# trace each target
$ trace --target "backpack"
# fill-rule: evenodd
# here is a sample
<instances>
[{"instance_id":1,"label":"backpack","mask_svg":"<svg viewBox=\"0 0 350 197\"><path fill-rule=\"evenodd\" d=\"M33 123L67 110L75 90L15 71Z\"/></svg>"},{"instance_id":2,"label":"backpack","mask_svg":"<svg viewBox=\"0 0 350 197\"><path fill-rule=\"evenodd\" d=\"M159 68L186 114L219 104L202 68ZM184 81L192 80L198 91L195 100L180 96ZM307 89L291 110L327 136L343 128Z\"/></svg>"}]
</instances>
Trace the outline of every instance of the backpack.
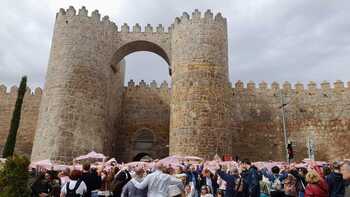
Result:
<instances>
[{"instance_id":1,"label":"backpack","mask_svg":"<svg viewBox=\"0 0 350 197\"><path fill-rule=\"evenodd\" d=\"M273 189L271 190L278 191L282 190L282 184L279 178L279 177L274 175L274 181L273 179L271 187Z\"/></svg>"},{"instance_id":2,"label":"backpack","mask_svg":"<svg viewBox=\"0 0 350 197\"><path fill-rule=\"evenodd\" d=\"M237 178L235 181L235 191L238 192L243 192L244 186L243 188L244 184L243 186L243 180L242 179L244 178Z\"/></svg>"},{"instance_id":3,"label":"backpack","mask_svg":"<svg viewBox=\"0 0 350 197\"><path fill-rule=\"evenodd\" d=\"M71 191L69 188L69 183L71 182L67 182L66 187L67 192L65 196L68 197L81 197L81 196L80 194L76 194L76 191L79 187L82 181L80 180L78 180L75 186Z\"/></svg>"}]
</instances>

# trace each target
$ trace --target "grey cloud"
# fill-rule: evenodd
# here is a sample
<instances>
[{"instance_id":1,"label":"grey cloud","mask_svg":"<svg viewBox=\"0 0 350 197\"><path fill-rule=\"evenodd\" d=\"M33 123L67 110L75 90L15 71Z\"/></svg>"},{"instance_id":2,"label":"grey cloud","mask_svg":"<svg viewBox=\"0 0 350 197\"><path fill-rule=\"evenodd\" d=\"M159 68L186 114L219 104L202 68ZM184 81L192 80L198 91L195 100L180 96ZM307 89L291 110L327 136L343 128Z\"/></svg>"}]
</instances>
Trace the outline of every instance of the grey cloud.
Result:
<instances>
[{"instance_id":1,"label":"grey cloud","mask_svg":"<svg viewBox=\"0 0 350 197\"><path fill-rule=\"evenodd\" d=\"M350 22L349 1L345 0L330 1L326 0L311 1L299 0L282 1L276 0L253 1L237 0L221 0L217 1L207 0L161 0L105 1L97 3L93 1L75 1L67 0L55 2L54 9L46 9L52 2L46 1L25 0L20 4L10 0L6 0L5 7L0 14L0 22L2 26L0 33L0 82L10 85L17 83L21 74L28 74L32 86L43 85L50 44L55 13L61 6L66 7L70 4L80 8L81 3L86 4L89 10L99 9L102 14L107 14L119 25L126 22L131 25L138 23L144 26L149 23L153 25L161 24L168 26L173 22L174 17L182 15L183 10L191 13L196 7L203 12L210 7L215 12L222 12L228 20L229 33L230 73L231 81L241 80L245 81L252 80L257 83L263 80L270 82L277 81L281 83L286 80L293 82L300 81L306 83L310 80L319 82L323 80L333 81L340 79L344 81L349 80L350 65ZM144 79L149 82L154 79L160 81L169 79L166 62L154 54L140 52L126 56L127 64L127 80L133 78L138 81Z\"/></svg>"}]
</instances>

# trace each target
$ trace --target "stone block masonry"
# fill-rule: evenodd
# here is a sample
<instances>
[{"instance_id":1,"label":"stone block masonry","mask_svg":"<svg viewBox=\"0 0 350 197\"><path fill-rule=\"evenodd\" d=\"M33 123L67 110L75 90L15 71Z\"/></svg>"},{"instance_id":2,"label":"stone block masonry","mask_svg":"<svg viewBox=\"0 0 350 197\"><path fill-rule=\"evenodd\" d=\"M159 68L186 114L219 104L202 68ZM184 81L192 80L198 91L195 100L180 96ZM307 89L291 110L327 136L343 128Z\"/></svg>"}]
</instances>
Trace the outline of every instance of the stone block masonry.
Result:
<instances>
[{"instance_id":1,"label":"stone block masonry","mask_svg":"<svg viewBox=\"0 0 350 197\"><path fill-rule=\"evenodd\" d=\"M269 84L262 82L257 88L252 81L245 86L239 81L232 88L229 82L227 27L226 19L219 13L214 15L210 10L202 13L198 10L193 11L191 16L185 12L168 28L159 25L154 29L149 23L142 28L138 23L131 27L124 23L119 27L106 16L102 17L96 9L90 15L85 7L78 10L71 6L67 10L61 9L57 13L44 90L39 89L25 98L23 123L20 129L17 150L29 154L32 148L31 161L50 159L64 163L71 162L72 158L93 150L127 161L146 155L157 158L171 154L200 156L211 159L216 153L250 158L256 160L283 160L285 156L281 121L280 92L284 94L288 103L286 110L288 137L295 144L296 156L298 160L306 157L306 141L311 139L315 145L317 159L324 160L350 157L350 88L338 80L332 87L327 81L318 86L312 82L305 87L298 82L293 89L290 83L284 83L282 88L276 83ZM159 88L155 82L148 85L142 81L137 85L132 81L124 88L125 66L124 57L136 51L148 51L160 55L168 64L172 82L170 88L164 82ZM7 135L11 113L15 99L15 88L9 92L1 85L0 94L0 147Z\"/></svg>"},{"instance_id":2,"label":"stone block masonry","mask_svg":"<svg viewBox=\"0 0 350 197\"><path fill-rule=\"evenodd\" d=\"M230 102L228 106L231 116L232 147L224 147L224 149L232 148L233 156L237 155L243 158L249 158L255 160L284 160L284 146L280 106L280 90L284 94L287 105L286 110L288 137L295 145L295 159L300 160L307 157L307 139L313 139L316 150L316 158L320 160L327 160L349 158L350 124L350 86L345 87L344 82L338 81L332 85L328 82L324 82L320 85L310 82L305 89L302 83L295 84L293 89L290 83L286 82L281 86L277 83L268 84L264 82L259 83L258 87L252 82L248 82L245 87L242 81L237 81L234 86L227 91L230 95ZM141 82L137 85L131 80L127 87L123 87L121 103L114 106L120 106L122 116L117 118L121 122L111 121L114 133L109 136L109 142L113 147L111 155L126 161L131 161L138 153L146 153L155 158L165 157L168 153L170 116L171 91L166 82L159 86L154 82L148 84ZM21 123L18 135L16 151L29 156L31 152L39 109L40 98L42 94L41 89L37 88L32 94L28 92L25 98ZM16 97L16 86L6 91L6 86L0 86L0 147L4 146L10 123L11 116ZM145 130L150 131L154 138L152 147L140 151L136 146L138 136ZM216 150L216 140L214 144L213 150Z\"/></svg>"},{"instance_id":3,"label":"stone block masonry","mask_svg":"<svg viewBox=\"0 0 350 197\"><path fill-rule=\"evenodd\" d=\"M36 126L37 119L39 111L39 107L42 94L41 88L36 88L33 92L28 88L24 98L24 102L22 107L22 111L20 125L17 136L16 148L15 151L28 157L30 157L33 143ZM17 88L18 87L14 86L9 89L5 85L0 85L0 154L2 154L3 148L5 144L8 134L11 120L17 96Z\"/></svg>"}]
</instances>

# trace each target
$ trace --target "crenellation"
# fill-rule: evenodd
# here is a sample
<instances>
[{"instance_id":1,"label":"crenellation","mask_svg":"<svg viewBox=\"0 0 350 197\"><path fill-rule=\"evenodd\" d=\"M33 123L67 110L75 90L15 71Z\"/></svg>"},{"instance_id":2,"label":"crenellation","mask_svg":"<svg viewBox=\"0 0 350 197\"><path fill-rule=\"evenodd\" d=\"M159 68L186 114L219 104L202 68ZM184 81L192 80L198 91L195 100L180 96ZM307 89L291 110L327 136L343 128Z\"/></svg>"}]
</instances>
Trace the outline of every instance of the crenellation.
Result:
<instances>
[{"instance_id":1,"label":"crenellation","mask_svg":"<svg viewBox=\"0 0 350 197\"><path fill-rule=\"evenodd\" d=\"M43 91L42 90L40 87L36 87L38 88L35 88L34 93L35 96L41 96Z\"/></svg>"},{"instance_id":2,"label":"crenellation","mask_svg":"<svg viewBox=\"0 0 350 197\"><path fill-rule=\"evenodd\" d=\"M339 93L345 92L344 91L345 89L344 82L340 80L338 80L334 82L334 92Z\"/></svg>"},{"instance_id":3,"label":"crenellation","mask_svg":"<svg viewBox=\"0 0 350 197\"><path fill-rule=\"evenodd\" d=\"M109 24L111 22L108 15L106 15L102 18L102 22L105 22L103 23Z\"/></svg>"},{"instance_id":4,"label":"crenellation","mask_svg":"<svg viewBox=\"0 0 350 197\"><path fill-rule=\"evenodd\" d=\"M58 13L56 14L56 18L60 15L66 15L66 10L62 8L60 8Z\"/></svg>"},{"instance_id":5,"label":"crenellation","mask_svg":"<svg viewBox=\"0 0 350 197\"><path fill-rule=\"evenodd\" d=\"M224 18L220 12L216 14L215 19L216 22L222 22L226 23L226 18Z\"/></svg>"},{"instance_id":6,"label":"crenellation","mask_svg":"<svg viewBox=\"0 0 350 197\"><path fill-rule=\"evenodd\" d=\"M81 6L83 7L79 9L78 15L83 17L87 17L88 15L88 11L85 6Z\"/></svg>"},{"instance_id":7,"label":"crenellation","mask_svg":"<svg viewBox=\"0 0 350 197\"><path fill-rule=\"evenodd\" d=\"M98 10L94 10L91 14L91 18L98 22L100 21L101 15Z\"/></svg>"},{"instance_id":8,"label":"crenellation","mask_svg":"<svg viewBox=\"0 0 350 197\"><path fill-rule=\"evenodd\" d=\"M329 82L327 81L322 81L321 86L322 93L323 91L324 93L330 91L331 87Z\"/></svg>"},{"instance_id":9,"label":"crenellation","mask_svg":"<svg viewBox=\"0 0 350 197\"><path fill-rule=\"evenodd\" d=\"M66 14L68 17L72 17L76 16L76 11L74 7L73 6L69 6L69 7L66 12Z\"/></svg>"},{"instance_id":10,"label":"crenellation","mask_svg":"<svg viewBox=\"0 0 350 197\"><path fill-rule=\"evenodd\" d=\"M180 24L181 20L179 17L176 17L174 20L174 24Z\"/></svg>"},{"instance_id":11,"label":"crenellation","mask_svg":"<svg viewBox=\"0 0 350 197\"><path fill-rule=\"evenodd\" d=\"M244 83L240 80L238 80L235 84L235 90L238 92L243 92L244 90Z\"/></svg>"},{"instance_id":12,"label":"crenellation","mask_svg":"<svg viewBox=\"0 0 350 197\"><path fill-rule=\"evenodd\" d=\"M317 84L313 81L311 81L307 84L308 90L309 95L315 95L317 91Z\"/></svg>"},{"instance_id":13,"label":"crenellation","mask_svg":"<svg viewBox=\"0 0 350 197\"><path fill-rule=\"evenodd\" d=\"M139 87L144 88L148 86L144 80L141 80L138 85Z\"/></svg>"},{"instance_id":14,"label":"crenellation","mask_svg":"<svg viewBox=\"0 0 350 197\"><path fill-rule=\"evenodd\" d=\"M182 16L181 17L181 21L189 21L190 20L190 16L187 12L183 12Z\"/></svg>"},{"instance_id":15,"label":"crenellation","mask_svg":"<svg viewBox=\"0 0 350 197\"><path fill-rule=\"evenodd\" d=\"M204 17L204 18L207 22L212 21L214 20L213 16L214 18L212 11L209 9L205 12Z\"/></svg>"},{"instance_id":16,"label":"crenellation","mask_svg":"<svg viewBox=\"0 0 350 197\"><path fill-rule=\"evenodd\" d=\"M129 33L129 27L127 23L124 23L121 27L121 32L125 33Z\"/></svg>"},{"instance_id":17,"label":"crenellation","mask_svg":"<svg viewBox=\"0 0 350 197\"><path fill-rule=\"evenodd\" d=\"M266 91L268 89L268 85L267 82L263 81L259 83L259 89L262 91Z\"/></svg>"},{"instance_id":18,"label":"crenellation","mask_svg":"<svg viewBox=\"0 0 350 197\"><path fill-rule=\"evenodd\" d=\"M256 90L256 86L255 82L251 81L250 80L247 84L247 88L248 94L253 95L254 94Z\"/></svg>"},{"instance_id":19,"label":"crenellation","mask_svg":"<svg viewBox=\"0 0 350 197\"><path fill-rule=\"evenodd\" d=\"M0 87L0 95L5 95L7 92L7 87L5 85L1 84Z\"/></svg>"},{"instance_id":20,"label":"crenellation","mask_svg":"<svg viewBox=\"0 0 350 197\"><path fill-rule=\"evenodd\" d=\"M164 33L164 28L162 24L159 24L156 28L156 32L159 33Z\"/></svg>"},{"instance_id":21,"label":"crenellation","mask_svg":"<svg viewBox=\"0 0 350 197\"><path fill-rule=\"evenodd\" d=\"M288 93L287 94L291 93L292 89L292 86L290 82L286 81L283 83L283 89L284 93Z\"/></svg>"},{"instance_id":22,"label":"crenellation","mask_svg":"<svg viewBox=\"0 0 350 197\"><path fill-rule=\"evenodd\" d=\"M280 86L278 82L274 81L273 83L272 81L271 88L273 91L278 91L280 88Z\"/></svg>"},{"instance_id":23,"label":"crenellation","mask_svg":"<svg viewBox=\"0 0 350 197\"><path fill-rule=\"evenodd\" d=\"M217 13L215 17L214 16L214 15L210 9L206 10L206 11L203 16L202 16L201 12L197 9L195 9L192 13L191 17L187 12L183 12L182 16L180 17L176 17L174 23L175 25L182 24L189 24L194 23L192 24L201 23L205 23L210 24L214 21L218 24L220 24L226 26L226 18L223 17L221 13Z\"/></svg>"},{"instance_id":24,"label":"crenellation","mask_svg":"<svg viewBox=\"0 0 350 197\"><path fill-rule=\"evenodd\" d=\"M152 33L153 33L153 27L149 24L147 24L145 28L145 32Z\"/></svg>"},{"instance_id":25,"label":"crenellation","mask_svg":"<svg viewBox=\"0 0 350 197\"><path fill-rule=\"evenodd\" d=\"M132 79L130 80L129 80L128 84L128 88L132 88L135 87L135 83Z\"/></svg>"},{"instance_id":26,"label":"crenellation","mask_svg":"<svg viewBox=\"0 0 350 197\"><path fill-rule=\"evenodd\" d=\"M162 89L169 89L168 82L164 80L161 84L160 87Z\"/></svg>"},{"instance_id":27,"label":"crenellation","mask_svg":"<svg viewBox=\"0 0 350 197\"><path fill-rule=\"evenodd\" d=\"M199 22L201 18L201 12L197 9L195 9L193 13L192 11L192 21L197 22Z\"/></svg>"},{"instance_id":28,"label":"crenellation","mask_svg":"<svg viewBox=\"0 0 350 197\"><path fill-rule=\"evenodd\" d=\"M151 84L150 82L150 87L154 89L158 87L157 84L158 83L154 80L152 80Z\"/></svg>"},{"instance_id":29,"label":"crenellation","mask_svg":"<svg viewBox=\"0 0 350 197\"><path fill-rule=\"evenodd\" d=\"M141 27L137 22L133 27L133 32L137 33L140 32L141 32Z\"/></svg>"},{"instance_id":30,"label":"crenellation","mask_svg":"<svg viewBox=\"0 0 350 197\"><path fill-rule=\"evenodd\" d=\"M149 84L147 83L143 80L139 81L139 82L136 86L134 80L130 79L132 80L129 80L128 85L124 88L128 89L132 89L136 87L139 89L141 88L145 88L146 90L150 88L153 89L169 89L169 87L167 81L164 80L159 86L156 80L152 80Z\"/></svg>"},{"instance_id":31,"label":"crenellation","mask_svg":"<svg viewBox=\"0 0 350 197\"><path fill-rule=\"evenodd\" d=\"M18 89L18 87L16 86L12 86L10 89L10 95L14 96L17 95Z\"/></svg>"},{"instance_id":32,"label":"crenellation","mask_svg":"<svg viewBox=\"0 0 350 197\"><path fill-rule=\"evenodd\" d=\"M296 93L300 93L304 92L304 85L300 82L298 81L295 85L295 87Z\"/></svg>"},{"instance_id":33,"label":"crenellation","mask_svg":"<svg viewBox=\"0 0 350 197\"><path fill-rule=\"evenodd\" d=\"M280 87L279 83L277 82L272 82L271 87L270 89L269 86L265 81L260 82L258 86L258 89L260 93L264 93L269 91L276 92L281 88L282 89L285 94L292 94L307 93L310 95L314 95L317 93L321 92L325 93L329 93L329 91L340 93L347 91L348 88L349 90L350 84L348 81L349 85L345 88L344 82L338 80L338 81L334 82L334 88L332 88L329 82L325 81L321 82L320 87L319 89L314 81L310 81L307 85L307 89L304 88L304 84L300 83L299 81L294 84L294 89L293 86L290 82L286 81L282 84L282 87ZM230 87L232 88L238 92L255 92L256 88L255 86L256 86L254 82L250 80L245 87L244 83L239 80L235 83L235 87Z\"/></svg>"}]
</instances>

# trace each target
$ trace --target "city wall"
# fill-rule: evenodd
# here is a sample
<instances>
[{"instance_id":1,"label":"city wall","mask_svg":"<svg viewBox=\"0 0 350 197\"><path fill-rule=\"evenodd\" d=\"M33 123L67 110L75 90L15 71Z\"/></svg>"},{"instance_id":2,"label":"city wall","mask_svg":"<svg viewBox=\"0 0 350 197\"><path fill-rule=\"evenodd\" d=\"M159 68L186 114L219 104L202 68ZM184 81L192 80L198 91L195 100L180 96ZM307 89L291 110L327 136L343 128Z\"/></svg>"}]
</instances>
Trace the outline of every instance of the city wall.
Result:
<instances>
[{"instance_id":1,"label":"city wall","mask_svg":"<svg viewBox=\"0 0 350 197\"><path fill-rule=\"evenodd\" d=\"M22 116L17 136L16 152L23 154L30 157L32 148L37 119L39 111L39 107L42 94L41 88L37 88L33 91L28 88L24 99L24 103L22 107ZM0 152L1 154L9 131L11 119L17 96L18 87L14 86L8 89L5 85L0 85Z\"/></svg>"},{"instance_id":2,"label":"city wall","mask_svg":"<svg viewBox=\"0 0 350 197\"><path fill-rule=\"evenodd\" d=\"M281 160L285 158L281 105L281 92L284 96L285 112L289 140L293 141L296 159L300 160L307 157L307 144L308 140L312 141L315 147L316 159L321 160L349 158L350 142L350 84L345 85L342 81L337 81L333 84L326 82L320 84L310 83L305 85L298 83L293 86L287 82L282 84L274 83L270 85L263 82L257 85L252 82L244 84L238 80L230 90L231 97L229 106L232 118L233 148L234 155L243 158L250 158L256 160ZM109 113L115 113L114 120L109 120L109 130L113 130L112 135L106 138L106 142L112 147L106 153L114 155L123 160L128 161L132 160L137 154L146 153L155 158L163 157L168 154L170 110L170 90L165 82L158 86L155 82L148 84L142 81L138 84L130 81L123 91L114 91L115 94L122 94L122 100L110 101L111 109ZM39 109L42 92L39 87L34 91L28 90L24 100L21 123L18 134L16 151L30 156ZM0 150L4 145L8 132L13 109L16 98L17 87L8 88L0 85ZM153 146L141 150L136 144L145 133L151 133ZM214 147L219 143L214 139L207 139ZM111 99L120 97L111 95Z\"/></svg>"}]
</instances>

